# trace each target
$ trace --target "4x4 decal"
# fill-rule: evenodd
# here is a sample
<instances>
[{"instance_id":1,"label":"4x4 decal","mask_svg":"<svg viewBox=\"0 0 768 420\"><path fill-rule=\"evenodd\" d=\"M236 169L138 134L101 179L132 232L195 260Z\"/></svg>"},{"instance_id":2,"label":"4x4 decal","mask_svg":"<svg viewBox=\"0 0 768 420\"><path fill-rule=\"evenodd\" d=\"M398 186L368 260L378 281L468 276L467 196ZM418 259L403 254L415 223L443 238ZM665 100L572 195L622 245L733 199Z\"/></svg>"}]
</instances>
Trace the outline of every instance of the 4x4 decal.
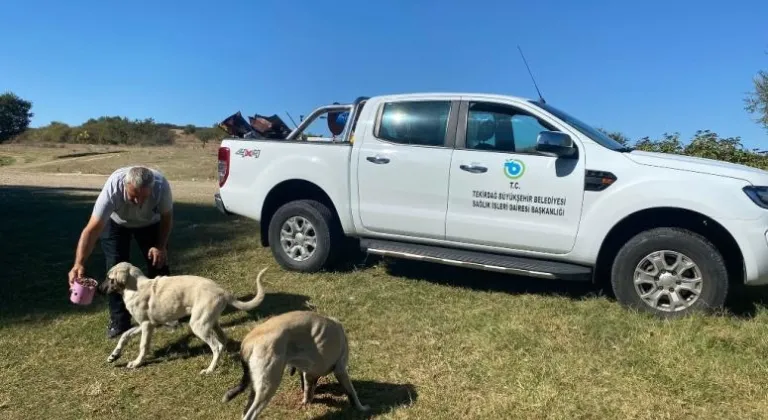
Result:
<instances>
[{"instance_id":1,"label":"4x4 decal","mask_svg":"<svg viewBox=\"0 0 768 420\"><path fill-rule=\"evenodd\" d=\"M249 157L258 158L260 155L260 150L258 149L251 149L239 148L235 153L235 155L238 155L242 157Z\"/></svg>"}]
</instances>

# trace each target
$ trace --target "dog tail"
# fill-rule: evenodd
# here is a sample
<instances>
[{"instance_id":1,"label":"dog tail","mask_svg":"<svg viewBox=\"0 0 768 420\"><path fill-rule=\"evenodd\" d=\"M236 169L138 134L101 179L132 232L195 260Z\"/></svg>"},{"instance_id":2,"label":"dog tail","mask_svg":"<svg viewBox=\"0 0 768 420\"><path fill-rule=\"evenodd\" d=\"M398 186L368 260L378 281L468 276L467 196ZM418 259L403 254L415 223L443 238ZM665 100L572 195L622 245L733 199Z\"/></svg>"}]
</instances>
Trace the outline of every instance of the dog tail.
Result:
<instances>
[{"instance_id":1,"label":"dog tail","mask_svg":"<svg viewBox=\"0 0 768 420\"><path fill-rule=\"evenodd\" d=\"M241 358L242 376L240 382L236 385L228 389L222 399L222 402L226 403L241 393L246 390L249 385L251 380L250 373L250 369L247 361L244 356Z\"/></svg>"},{"instance_id":2,"label":"dog tail","mask_svg":"<svg viewBox=\"0 0 768 420\"><path fill-rule=\"evenodd\" d=\"M234 299L229 304L239 310L249 311L255 308L261 304L265 297L265 293L262 287L261 282L261 277L268 267L265 267L258 273L256 281L257 285L257 293L255 297L249 301L244 302Z\"/></svg>"}]
</instances>

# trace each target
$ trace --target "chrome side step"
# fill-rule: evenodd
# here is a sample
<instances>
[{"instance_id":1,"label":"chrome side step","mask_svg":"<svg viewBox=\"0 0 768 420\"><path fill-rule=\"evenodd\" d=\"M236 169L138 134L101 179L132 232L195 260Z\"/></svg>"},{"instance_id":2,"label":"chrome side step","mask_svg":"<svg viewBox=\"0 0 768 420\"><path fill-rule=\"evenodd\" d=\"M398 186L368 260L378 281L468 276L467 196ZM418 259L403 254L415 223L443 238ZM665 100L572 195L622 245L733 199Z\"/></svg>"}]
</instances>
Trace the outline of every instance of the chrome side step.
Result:
<instances>
[{"instance_id":1,"label":"chrome side step","mask_svg":"<svg viewBox=\"0 0 768 420\"><path fill-rule=\"evenodd\" d=\"M363 250L368 253L382 256L429 262L460 267L547 279L553 279L587 281L592 280L592 268L574 264L495 254L418 244L370 239L362 239L360 243Z\"/></svg>"}]
</instances>

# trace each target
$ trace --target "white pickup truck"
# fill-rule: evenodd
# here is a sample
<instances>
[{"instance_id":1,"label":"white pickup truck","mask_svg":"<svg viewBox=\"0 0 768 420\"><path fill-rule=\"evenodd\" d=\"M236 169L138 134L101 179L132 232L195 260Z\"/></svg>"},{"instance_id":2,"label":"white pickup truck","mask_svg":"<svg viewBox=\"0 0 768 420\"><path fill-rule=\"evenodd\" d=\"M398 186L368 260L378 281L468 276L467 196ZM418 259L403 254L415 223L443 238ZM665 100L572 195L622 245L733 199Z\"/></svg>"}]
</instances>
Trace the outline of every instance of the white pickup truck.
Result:
<instances>
[{"instance_id":1,"label":"white pickup truck","mask_svg":"<svg viewBox=\"0 0 768 420\"><path fill-rule=\"evenodd\" d=\"M218 154L219 191L213 198L222 213L240 215L260 222L262 245L270 246L277 261L286 269L311 273L327 267L340 256L345 238L354 238L367 253L550 279L567 279L609 283L619 303L666 317L722 307L733 286L768 284L768 171L714 160L639 151L624 147L591 126L542 101L499 95L452 93L422 93L357 98L353 103L319 107L284 139L223 139ZM346 116L342 134L328 142L302 141L302 130L322 116L337 123L339 114Z\"/></svg>"}]
</instances>

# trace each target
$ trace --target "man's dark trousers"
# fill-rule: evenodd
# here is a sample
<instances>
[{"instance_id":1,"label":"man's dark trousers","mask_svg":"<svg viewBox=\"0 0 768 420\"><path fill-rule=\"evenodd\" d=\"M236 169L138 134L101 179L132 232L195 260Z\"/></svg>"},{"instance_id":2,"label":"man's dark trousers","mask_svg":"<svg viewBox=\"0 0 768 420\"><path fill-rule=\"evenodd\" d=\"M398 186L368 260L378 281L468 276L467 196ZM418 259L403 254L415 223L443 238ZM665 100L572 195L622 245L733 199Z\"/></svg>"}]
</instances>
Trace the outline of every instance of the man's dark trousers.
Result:
<instances>
[{"instance_id":1,"label":"man's dark trousers","mask_svg":"<svg viewBox=\"0 0 768 420\"><path fill-rule=\"evenodd\" d=\"M162 268L155 268L147 257L151 247L157 247L160 230L160 222L145 227L135 228L129 228L121 226L109 219L101 236L101 245L105 258L107 271L117 263L129 261L131 238L135 238L147 265L145 273L150 279L160 275L169 275L169 268L166 263ZM108 294L111 321L110 328L122 332L130 327L131 317L125 306L121 294L115 293Z\"/></svg>"}]
</instances>

